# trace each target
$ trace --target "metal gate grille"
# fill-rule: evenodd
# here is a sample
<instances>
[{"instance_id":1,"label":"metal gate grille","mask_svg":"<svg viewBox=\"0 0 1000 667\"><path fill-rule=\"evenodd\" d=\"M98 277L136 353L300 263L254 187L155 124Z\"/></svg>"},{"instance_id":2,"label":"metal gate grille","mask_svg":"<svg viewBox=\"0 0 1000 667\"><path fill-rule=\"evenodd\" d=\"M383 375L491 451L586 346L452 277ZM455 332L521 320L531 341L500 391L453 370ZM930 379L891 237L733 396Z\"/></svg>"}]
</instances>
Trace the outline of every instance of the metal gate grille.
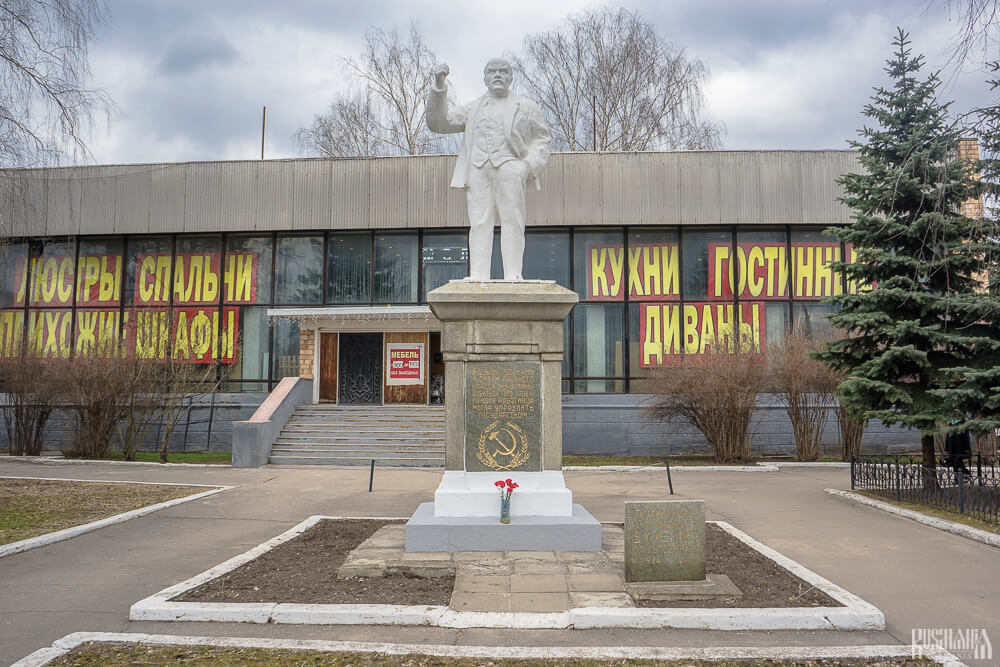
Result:
<instances>
[{"instance_id":1,"label":"metal gate grille","mask_svg":"<svg viewBox=\"0 0 1000 667\"><path fill-rule=\"evenodd\" d=\"M354 333L340 333L340 346L338 379L340 403L348 405L380 405L382 401L382 334Z\"/></svg>"}]
</instances>

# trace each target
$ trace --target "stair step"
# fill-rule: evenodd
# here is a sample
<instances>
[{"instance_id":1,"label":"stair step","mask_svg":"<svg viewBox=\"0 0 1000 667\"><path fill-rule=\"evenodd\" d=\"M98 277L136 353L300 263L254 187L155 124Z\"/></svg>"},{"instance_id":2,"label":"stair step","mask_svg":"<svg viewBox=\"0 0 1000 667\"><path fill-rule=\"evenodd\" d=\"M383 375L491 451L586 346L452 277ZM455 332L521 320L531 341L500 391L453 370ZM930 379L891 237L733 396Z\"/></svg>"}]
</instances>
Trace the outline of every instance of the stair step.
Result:
<instances>
[{"instance_id":1,"label":"stair step","mask_svg":"<svg viewBox=\"0 0 1000 667\"><path fill-rule=\"evenodd\" d=\"M445 444L445 410L443 406L362 406L311 405L298 407L272 445L271 464L363 465L373 460L391 465L411 465L440 466L444 464Z\"/></svg>"},{"instance_id":2,"label":"stair step","mask_svg":"<svg viewBox=\"0 0 1000 667\"><path fill-rule=\"evenodd\" d=\"M339 422L295 421L289 421L284 428L306 431L313 429L321 429L327 431L334 429L342 429L363 428L367 431L376 431L390 433L397 431L418 431L424 433L432 433L444 430L444 424L441 424L441 428L434 428L437 424L413 424L409 425L399 424L394 425L389 423L369 424L353 423L347 424Z\"/></svg>"},{"instance_id":3,"label":"stair step","mask_svg":"<svg viewBox=\"0 0 1000 667\"><path fill-rule=\"evenodd\" d=\"M272 450L272 456L305 455L321 458L339 457L376 459L385 458L413 457L422 458L441 458L444 454L444 450L413 450L401 451L393 450L368 452L364 450L320 450L287 447Z\"/></svg>"},{"instance_id":4,"label":"stair step","mask_svg":"<svg viewBox=\"0 0 1000 667\"><path fill-rule=\"evenodd\" d=\"M375 435L365 431L291 431L286 429L282 431L280 437L295 438L329 438L335 440L350 440L357 438L364 440L444 440L444 433L432 433L428 434L418 433L409 433L402 431L389 435Z\"/></svg>"},{"instance_id":5,"label":"stair step","mask_svg":"<svg viewBox=\"0 0 1000 667\"><path fill-rule=\"evenodd\" d=\"M349 442L342 443L332 442L308 442L281 441L273 443L272 451L288 447L297 447L305 449L336 449L342 451L349 451L353 449L372 449L376 450L395 449L435 449L444 451L445 446L443 442L439 443L417 442L410 443L404 442L387 442L383 443Z\"/></svg>"},{"instance_id":6,"label":"stair step","mask_svg":"<svg viewBox=\"0 0 1000 667\"><path fill-rule=\"evenodd\" d=\"M380 465L417 467L443 467L445 457L427 458L399 457L328 457L282 456L272 457L270 463L278 465L331 465L360 466L369 465L372 458Z\"/></svg>"}]
</instances>

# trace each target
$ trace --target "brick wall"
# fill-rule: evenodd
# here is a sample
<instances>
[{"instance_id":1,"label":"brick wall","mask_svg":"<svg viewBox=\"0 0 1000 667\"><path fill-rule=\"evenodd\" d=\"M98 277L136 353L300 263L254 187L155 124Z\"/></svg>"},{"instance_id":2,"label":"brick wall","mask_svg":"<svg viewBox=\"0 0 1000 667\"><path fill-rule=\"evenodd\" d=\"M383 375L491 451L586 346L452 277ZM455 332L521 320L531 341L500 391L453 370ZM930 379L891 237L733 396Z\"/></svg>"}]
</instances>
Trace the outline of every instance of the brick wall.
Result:
<instances>
[{"instance_id":1,"label":"brick wall","mask_svg":"<svg viewBox=\"0 0 1000 667\"><path fill-rule=\"evenodd\" d=\"M974 139L960 139L958 146L958 156L960 160L973 164L980 159L978 140ZM984 214L983 203L981 198L976 198L965 201L962 205L961 213L966 216L976 218L981 218ZM974 177L979 179L979 172L975 169Z\"/></svg>"},{"instance_id":2,"label":"brick wall","mask_svg":"<svg viewBox=\"0 0 1000 667\"><path fill-rule=\"evenodd\" d=\"M314 380L315 331L312 330L300 329L300 338L299 353L300 377Z\"/></svg>"}]
</instances>

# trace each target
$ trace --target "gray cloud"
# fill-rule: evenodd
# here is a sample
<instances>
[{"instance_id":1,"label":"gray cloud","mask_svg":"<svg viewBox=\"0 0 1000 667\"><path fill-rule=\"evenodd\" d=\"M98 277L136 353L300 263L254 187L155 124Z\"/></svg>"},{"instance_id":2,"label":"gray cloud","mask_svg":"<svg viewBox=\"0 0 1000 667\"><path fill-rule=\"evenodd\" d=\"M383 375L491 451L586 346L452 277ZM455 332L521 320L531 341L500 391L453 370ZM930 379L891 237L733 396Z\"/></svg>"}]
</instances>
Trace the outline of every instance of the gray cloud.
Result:
<instances>
[{"instance_id":1,"label":"gray cloud","mask_svg":"<svg viewBox=\"0 0 1000 667\"><path fill-rule=\"evenodd\" d=\"M584 6L577 0L509 0L505 3L455 3L451 0L332 2L328 0L143 0L111 0L111 20L93 46L94 85L107 89L120 109L108 133L93 138L92 146L97 162L136 162L259 158L261 105L268 105L267 157L289 157L297 154L290 138L348 84L337 59L358 56L368 26L406 28L411 18L418 19L430 47L451 65L457 98L463 102L482 92L481 66L493 54L519 48L524 34L551 29L567 14ZM889 82L883 68L897 24L913 32L914 50L928 55L926 73L946 65L946 47L955 30L942 3L929 6L909 0L702 0L620 0L655 24L662 35L710 66L709 113L728 127L724 147L738 149L844 148L864 122L860 112L875 87ZM957 99L952 111L958 114L991 98L980 75L965 73L941 91L944 99Z\"/></svg>"},{"instance_id":2,"label":"gray cloud","mask_svg":"<svg viewBox=\"0 0 1000 667\"><path fill-rule=\"evenodd\" d=\"M161 73L169 75L188 74L211 65L225 65L233 62L238 59L239 53L228 41L220 37L206 37L202 38L192 36L179 39L170 44L160 61L158 69Z\"/></svg>"}]
</instances>

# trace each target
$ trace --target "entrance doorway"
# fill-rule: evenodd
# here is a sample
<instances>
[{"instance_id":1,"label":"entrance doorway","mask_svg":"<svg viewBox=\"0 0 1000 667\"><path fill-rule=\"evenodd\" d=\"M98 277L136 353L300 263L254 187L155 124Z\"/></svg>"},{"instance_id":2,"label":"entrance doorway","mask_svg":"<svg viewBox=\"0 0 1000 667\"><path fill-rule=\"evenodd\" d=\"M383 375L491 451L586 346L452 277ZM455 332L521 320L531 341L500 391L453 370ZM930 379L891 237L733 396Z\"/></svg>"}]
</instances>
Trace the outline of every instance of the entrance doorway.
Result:
<instances>
[{"instance_id":1,"label":"entrance doorway","mask_svg":"<svg viewBox=\"0 0 1000 667\"><path fill-rule=\"evenodd\" d=\"M339 358L338 385L339 403L343 405L381 405L382 399L383 370L382 366L383 346L383 335L379 333L340 333L339 338Z\"/></svg>"}]
</instances>

